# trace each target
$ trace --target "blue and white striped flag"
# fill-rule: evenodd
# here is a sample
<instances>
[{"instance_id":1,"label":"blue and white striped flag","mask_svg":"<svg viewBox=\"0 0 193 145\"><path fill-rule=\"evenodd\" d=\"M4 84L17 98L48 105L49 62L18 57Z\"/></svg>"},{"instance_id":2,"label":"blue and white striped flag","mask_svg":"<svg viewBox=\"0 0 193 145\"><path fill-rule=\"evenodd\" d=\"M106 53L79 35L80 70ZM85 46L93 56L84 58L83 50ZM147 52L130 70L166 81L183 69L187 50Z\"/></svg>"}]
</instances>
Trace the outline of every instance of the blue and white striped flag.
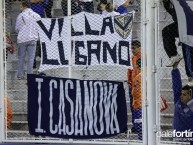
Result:
<instances>
[{"instance_id":1,"label":"blue and white striped flag","mask_svg":"<svg viewBox=\"0 0 193 145\"><path fill-rule=\"evenodd\" d=\"M172 0L177 14L178 22L179 34L180 42L181 42L185 44L193 47L193 0Z\"/></svg>"}]
</instances>

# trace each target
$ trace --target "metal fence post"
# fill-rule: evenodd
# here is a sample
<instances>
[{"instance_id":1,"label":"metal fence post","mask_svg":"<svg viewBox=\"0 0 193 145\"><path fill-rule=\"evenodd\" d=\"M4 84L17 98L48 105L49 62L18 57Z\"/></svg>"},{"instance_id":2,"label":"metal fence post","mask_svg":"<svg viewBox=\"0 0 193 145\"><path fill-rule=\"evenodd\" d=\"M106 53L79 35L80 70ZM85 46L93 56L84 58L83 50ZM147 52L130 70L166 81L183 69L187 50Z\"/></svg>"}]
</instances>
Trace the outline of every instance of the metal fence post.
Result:
<instances>
[{"instance_id":1,"label":"metal fence post","mask_svg":"<svg viewBox=\"0 0 193 145\"><path fill-rule=\"evenodd\" d=\"M147 142L148 140L148 145L156 145L156 135L155 128L154 128L156 124L156 105L155 86L155 74L153 70L153 69L155 65L155 24L155 5L154 1L156 0L146 0L146 17L147 21L146 30L146 47L147 65L147 127L148 137Z\"/></svg>"},{"instance_id":2,"label":"metal fence post","mask_svg":"<svg viewBox=\"0 0 193 145\"><path fill-rule=\"evenodd\" d=\"M69 67L68 71L69 75L68 76L70 79L72 76L72 52L71 54L72 50L71 46L72 48L71 43L71 0L68 0L68 6L67 4L68 8L67 10L68 14L67 17L68 15L68 25L67 23L68 27L67 33L68 37L68 42L67 40L68 44L68 51L69 55L68 53L69 59L69 63L68 67Z\"/></svg>"},{"instance_id":3,"label":"metal fence post","mask_svg":"<svg viewBox=\"0 0 193 145\"><path fill-rule=\"evenodd\" d=\"M156 107L156 123L155 127L156 131L155 129L156 135L157 133L160 129L160 114L161 116L160 109L160 96L158 90L159 90L158 87L159 87L157 68L159 60L158 55L158 49L155 49L159 47L159 32L160 34L159 29L159 0L155 0L155 22L154 20L155 26L155 45L154 43L155 51L155 58L154 56L155 60L155 85ZM160 142L160 138L156 136L156 143L159 144Z\"/></svg>"},{"instance_id":4,"label":"metal fence post","mask_svg":"<svg viewBox=\"0 0 193 145\"><path fill-rule=\"evenodd\" d=\"M4 0L0 2L0 104L1 102L0 107L0 133L1 131L0 136L0 141L1 143L4 139L4 55L3 50L4 42L3 37L4 39L4 27L3 22L4 24L4 19L3 10Z\"/></svg>"},{"instance_id":5,"label":"metal fence post","mask_svg":"<svg viewBox=\"0 0 193 145\"><path fill-rule=\"evenodd\" d=\"M143 127L143 143L146 144L147 144L147 138L148 134L147 129L148 128L147 125L147 113L146 104L147 92L146 88L147 88L146 78L147 74L146 69L147 64L146 59L147 61L146 51L147 53L146 46L146 23L147 25L146 16L146 1L143 1L141 5L141 13L142 21L141 25L142 31L142 42L141 40L142 47L140 48L144 48L142 50L142 56L143 62L142 60L143 64L142 71L143 80L142 78L143 84L143 90L142 94L143 98L142 97L143 101L143 118L144 122Z\"/></svg>"}]
</instances>

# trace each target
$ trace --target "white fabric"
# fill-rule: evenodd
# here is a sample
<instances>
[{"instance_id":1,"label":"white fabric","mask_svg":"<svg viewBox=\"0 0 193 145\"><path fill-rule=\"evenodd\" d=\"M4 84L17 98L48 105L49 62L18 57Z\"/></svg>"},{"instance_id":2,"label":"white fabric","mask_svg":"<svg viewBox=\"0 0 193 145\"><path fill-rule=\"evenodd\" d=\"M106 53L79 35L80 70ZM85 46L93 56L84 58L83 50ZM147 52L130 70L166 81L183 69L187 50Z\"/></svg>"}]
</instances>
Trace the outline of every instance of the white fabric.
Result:
<instances>
[{"instance_id":1,"label":"white fabric","mask_svg":"<svg viewBox=\"0 0 193 145\"><path fill-rule=\"evenodd\" d=\"M29 8L24 9L22 12L21 12L17 18L16 23L15 30L18 34L17 41L17 43L21 43L28 42L33 40L37 40L38 38L37 26L37 22L35 22L41 19L41 17L39 15Z\"/></svg>"},{"instance_id":2,"label":"white fabric","mask_svg":"<svg viewBox=\"0 0 193 145\"><path fill-rule=\"evenodd\" d=\"M136 119L135 118L134 123L141 123L142 121L142 119Z\"/></svg>"},{"instance_id":3,"label":"white fabric","mask_svg":"<svg viewBox=\"0 0 193 145\"><path fill-rule=\"evenodd\" d=\"M126 0L113 0L113 5L114 7L118 7L123 4L124 4Z\"/></svg>"},{"instance_id":4,"label":"white fabric","mask_svg":"<svg viewBox=\"0 0 193 145\"><path fill-rule=\"evenodd\" d=\"M102 14L107 16L120 15L120 13L114 11L110 12L108 12L105 10L101 12L103 13Z\"/></svg>"},{"instance_id":5,"label":"white fabric","mask_svg":"<svg viewBox=\"0 0 193 145\"><path fill-rule=\"evenodd\" d=\"M72 66L76 66L80 65L75 62L77 57L82 56L88 57L85 65L115 65L113 66L119 65L119 58L118 51L120 42L131 42L132 36L132 29L124 39L115 29L114 18L114 12L110 13L107 13L107 15L98 15L91 13L82 12L72 16L72 24L74 32L82 32L82 35L72 36L71 39L73 44L72 49ZM45 58L41 57L41 62L39 71L43 71L49 69L53 69L65 67L69 66L66 64L62 65L60 58L60 55L58 45L58 41L62 42L64 55L66 61L69 57L68 46L69 46L68 33L68 24L67 26L68 17L63 17L63 24L60 28L61 32L59 34L59 26L57 18L52 33L51 38L49 38L41 27L38 27L38 32L40 37L40 41L46 45L46 48L43 49L46 50L46 55L47 59L52 60L57 60L59 64L46 63L42 63ZM107 42L112 49L115 45L116 46L117 53L116 57L118 62L113 61L109 53L108 52L106 58L107 62L103 61L103 47ZM125 60L129 60L131 63L131 47L129 44L128 47L122 45L121 54L121 59ZM100 33L96 35L86 34L85 25L85 18L89 24L90 29L94 31L98 31ZM90 49L97 49L98 54L100 54L100 58L98 60L95 54L91 54L91 62L92 63L88 64L88 58L90 53L87 51ZM53 19L43 19L41 20L48 32L50 30L50 26ZM76 45L75 41L79 41L84 43L84 47L79 47L79 56L75 53ZM113 31L110 31L110 27L106 25L106 29L102 33L102 29L105 24L103 24L110 21L108 17L111 17L112 23ZM92 42L100 42L100 49L98 49L96 44L90 45L88 47L88 42ZM125 65L121 65L128 68L132 68L132 63ZM83 58L78 59L82 62ZM103 21L107 18L108 18L106 21Z\"/></svg>"},{"instance_id":6,"label":"white fabric","mask_svg":"<svg viewBox=\"0 0 193 145\"><path fill-rule=\"evenodd\" d=\"M102 11L103 16L104 15L106 15L110 12L108 12L106 10Z\"/></svg>"}]
</instances>

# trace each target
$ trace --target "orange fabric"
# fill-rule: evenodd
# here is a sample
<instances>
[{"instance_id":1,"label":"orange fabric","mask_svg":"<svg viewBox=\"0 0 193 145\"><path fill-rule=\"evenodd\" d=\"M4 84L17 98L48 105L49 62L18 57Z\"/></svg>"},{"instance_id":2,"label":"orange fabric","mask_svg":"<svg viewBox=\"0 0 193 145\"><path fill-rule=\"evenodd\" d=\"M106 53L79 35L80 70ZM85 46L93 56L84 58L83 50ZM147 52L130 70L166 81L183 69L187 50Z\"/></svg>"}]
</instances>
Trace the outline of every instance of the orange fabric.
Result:
<instances>
[{"instance_id":1,"label":"orange fabric","mask_svg":"<svg viewBox=\"0 0 193 145\"><path fill-rule=\"evenodd\" d=\"M5 97L5 101L4 99L5 103L6 108L7 106L7 111L5 108L5 112L7 112L7 117L6 115L7 119L7 128L11 129L9 128L11 128L12 118L12 109L10 101L8 97Z\"/></svg>"},{"instance_id":2,"label":"orange fabric","mask_svg":"<svg viewBox=\"0 0 193 145\"><path fill-rule=\"evenodd\" d=\"M135 78L141 71L142 70L138 68L136 62L140 57L141 59L141 52L140 50L136 56L132 56L132 60L133 68L132 70L130 69L129 68L127 74L129 86L132 88L133 88L133 83Z\"/></svg>"},{"instance_id":3,"label":"orange fabric","mask_svg":"<svg viewBox=\"0 0 193 145\"><path fill-rule=\"evenodd\" d=\"M13 41L12 40L10 36L10 34L9 36L7 32L6 37L6 43L9 45L8 50L11 54L13 54L15 50Z\"/></svg>"},{"instance_id":4,"label":"orange fabric","mask_svg":"<svg viewBox=\"0 0 193 145\"><path fill-rule=\"evenodd\" d=\"M132 102L133 109L140 109L142 106L142 101L141 88L141 84L142 86L141 82L142 84L141 79L141 73L139 73L135 78L133 81L135 81L133 83L132 94L133 100L133 104Z\"/></svg>"}]
</instances>

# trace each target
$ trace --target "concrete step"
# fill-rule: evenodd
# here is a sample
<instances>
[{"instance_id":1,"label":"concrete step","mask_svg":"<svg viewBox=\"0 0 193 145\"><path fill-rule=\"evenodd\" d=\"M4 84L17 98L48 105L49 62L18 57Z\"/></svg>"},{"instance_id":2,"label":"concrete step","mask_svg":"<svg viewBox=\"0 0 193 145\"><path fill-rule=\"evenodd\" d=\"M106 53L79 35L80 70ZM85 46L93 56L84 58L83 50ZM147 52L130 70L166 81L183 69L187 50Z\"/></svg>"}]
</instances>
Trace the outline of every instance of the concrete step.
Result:
<instances>
[{"instance_id":1,"label":"concrete step","mask_svg":"<svg viewBox=\"0 0 193 145\"><path fill-rule=\"evenodd\" d=\"M11 89L13 90L7 90L7 93L10 100L12 102L25 101L23 102L27 101L27 90L20 90L22 89L18 90L15 90Z\"/></svg>"},{"instance_id":2,"label":"concrete step","mask_svg":"<svg viewBox=\"0 0 193 145\"><path fill-rule=\"evenodd\" d=\"M161 130L165 131L171 129L173 129L172 124L173 123L165 123L161 124L160 128L161 126Z\"/></svg>"},{"instance_id":3,"label":"concrete step","mask_svg":"<svg viewBox=\"0 0 193 145\"><path fill-rule=\"evenodd\" d=\"M27 90L7 90L7 94L10 99L10 101L19 101L24 100L22 101L27 101Z\"/></svg>"},{"instance_id":4,"label":"concrete step","mask_svg":"<svg viewBox=\"0 0 193 145\"><path fill-rule=\"evenodd\" d=\"M17 130L16 131L12 130L8 130L7 133L7 138L12 139L17 139L17 140L21 139L22 140L26 138L30 138L30 140L32 136L29 134L29 131L25 131Z\"/></svg>"},{"instance_id":5,"label":"concrete step","mask_svg":"<svg viewBox=\"0 0 193 145\"><path fill-rule=\"evenodd\" d=\"M165 114L161 114L161 116L160 120L161 124L172 124L173 122L173 114L171 113L163 113Z\"/></svg>"},{"instance_id":6,"label":"concrete step","mask_svg":"<svg viewBox=\"0 0 193 145\"><path fill-rule=\"evenodd\" d=\"M28 122L26 121L12 121L11 128L10 130L25 131L28 131Z\"/></svg>"},{"instance_id":7,"label":"concrete step","mask_svg":"<svg viewBox=\"0 0 193 145\"><path fill-rule=\"evenodd\" d=\"M10 90L14 89L15 90L21 90L19 89L23 90L27 90L27 84L26 86L27 80L7 80L7 89Z\"/></svg>"},{"instance_id":8,"label":"concrete step","mask_svg":"<svg viewBox=\"0 0 193 145\"><path fill-rule=\"evenodd\" d=\"M23 112L25 111L21 112L13 112L13 116L12 120L15 121L27 121L27 112Z\"/></svg>"},{"instance_id":9,"label":"concrete step","mask_svg":"<svg viewBox=\"0 0 193 145\"><path fill-rule=\"evenodd\" d=\"M21 100L23 101L16 100L18 101L10 101L11 103L12 111L19 113L23 112L27 112L27 108L28 110L27 105L27 101Z\"/></svg>"},{"instance_id":10,"label":"concrete step","mask_svg":"<svg viewBox=\"0 0 193 145\"><path fill-rule=\"evenodd\" d=\"M11 70L7 71L7 75L6 73L7 77L7 80L16 80L17 78L17 73L16 75L17 71L18 70Z\"/></svg>"},{"instance_id":11,"label":"concrete step","mask_svg":"<svg viewBox=\"0 0 193 145\"><path fill-rule=\"evenodd\" d=\"M169 78L162 78L160 81L159 86L160 84L160 89L166 89L171 88L172 90L172 78L171 77ZM185 78L181 78L182 82L182 86L184 86L186 83L187 85L188 79L187 77L183 77Z\"/></svg>"}]
</instances>

